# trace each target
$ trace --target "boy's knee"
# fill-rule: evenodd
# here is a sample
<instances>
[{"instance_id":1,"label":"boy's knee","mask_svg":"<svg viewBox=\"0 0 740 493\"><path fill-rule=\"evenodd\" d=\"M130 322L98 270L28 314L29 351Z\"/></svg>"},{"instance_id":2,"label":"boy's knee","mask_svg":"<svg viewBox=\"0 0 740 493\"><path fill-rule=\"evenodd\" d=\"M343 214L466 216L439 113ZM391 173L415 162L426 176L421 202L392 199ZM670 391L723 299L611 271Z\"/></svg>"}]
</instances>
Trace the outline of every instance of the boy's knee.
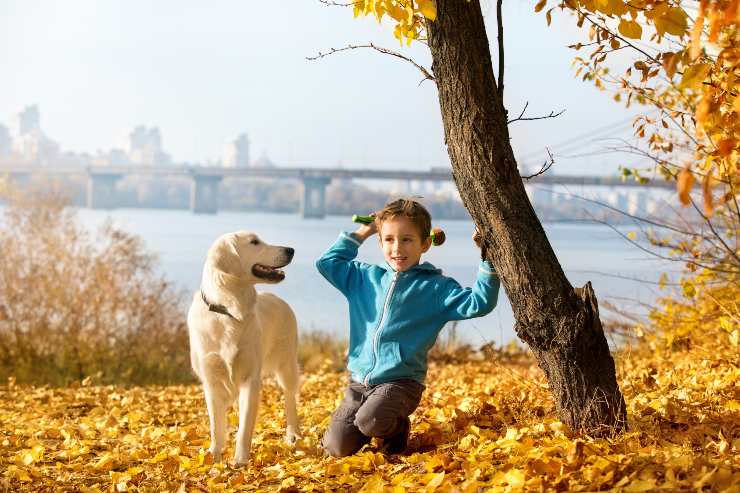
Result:
<instances>
[{"instance_id":1,"label":"boy's knee","mask_svg":"<svg viewBox=\"0 0 740 493\"><path fill-rule=\"evenodd\" d=\"M350 417L349 421L342 419L332 419L321 441L322 448L330 455L334 457L343 457L351 455L355 453L371 440L370 438L363 435L355 428Z\"/></svg>"},{"instance_id":2,"label":"boy's knee","mask_svg":"<svg viewBox=\"0 0 740 493\"><path fill-rule=\"evenodd\" d=\"M321 442L322 448L330 455L338 458L352 455L358 451L364 444L356 438L338 433L332 433L331 430L327 430Z\"/></svg>"},{"instance_id":3,"label":"boy's knee","mask_svg":"<svg viewBox=\"0 0 740 493\"><path fill-rule=\"evenodd\" d=\"M355 417L354 424L363 434L369 437L379 437L384 438L393 435L399 423L399 419L395 416L389 417L380 417L376 414L369 412L362 412L362 408Z\"/></svg>"}]
</instances>

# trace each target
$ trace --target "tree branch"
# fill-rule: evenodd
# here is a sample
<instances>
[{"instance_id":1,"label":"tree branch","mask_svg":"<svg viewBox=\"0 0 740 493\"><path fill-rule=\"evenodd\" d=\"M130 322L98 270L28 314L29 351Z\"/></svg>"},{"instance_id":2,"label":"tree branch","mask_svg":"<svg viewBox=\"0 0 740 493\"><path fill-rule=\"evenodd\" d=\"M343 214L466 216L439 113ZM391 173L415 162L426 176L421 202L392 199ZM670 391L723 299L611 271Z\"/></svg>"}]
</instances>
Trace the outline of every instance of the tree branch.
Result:
<instances>
[{"instance_id":1,"label":"tree branch","mask_svg":"<svg viewBox=\"0 0 740 493\"><path fill-rule=\"evenodd\" d=\"M549 157L543 164L539 171L531 175L527 176L520 177L525 180L529 180L548 171L551 168L555 161L553 156L549 149L550 148L545 147Z\"/></svg>"},{"instance_id":2,"label":"tree branch","mask_svg":"<svg viewBox=\"0 0 740 493\"><path fill-rule=\"evenodd\" d=\"M642 49L638 47L633 43L613 31L605 26L597 23L590 17L590 15L584 12L579 8L575 10L580 14L594 26L607 32L615 38L621 41L635 50L641 53L646 57L658 65L662 65L660 61L655 58Z\"/></svg>"},{"instance_id":3,"label":"tree branch","mask_svg":"<svg viewBox=\"0 0 740 493\"><path fill-rule=\"evenodd\" d=\"M425 77L418 83L420 84L426 80L436 81L435 80L434 76L424 67L416 62L412 59L392 50L374 45L373 42L365 45L349 45L343 48L336 49L330 47L330 51L325 53L319 52L315 57L306 57L306 60L313 61L338 53L350 50L365 48L372 49L381 53L394 56L410 63L420 70Z\"/></svg>"},{"instance_id":4,"label":"tree branch","mask_svg":"<svg viewBox=\"0 0 740 493\"><path fill-rule=\"evenodd\" d=\"M507 125L517 121L530 121L546 119L551 118L556 118L564 113L565 109L564 109L556 113L555 114L552 110L549 115L542 116L538 117L523 117L524 114L528 106L528 102L526 102L524 107L522 111L518 117L514 119L507 121Z\"/></svg>"}]
</instances>

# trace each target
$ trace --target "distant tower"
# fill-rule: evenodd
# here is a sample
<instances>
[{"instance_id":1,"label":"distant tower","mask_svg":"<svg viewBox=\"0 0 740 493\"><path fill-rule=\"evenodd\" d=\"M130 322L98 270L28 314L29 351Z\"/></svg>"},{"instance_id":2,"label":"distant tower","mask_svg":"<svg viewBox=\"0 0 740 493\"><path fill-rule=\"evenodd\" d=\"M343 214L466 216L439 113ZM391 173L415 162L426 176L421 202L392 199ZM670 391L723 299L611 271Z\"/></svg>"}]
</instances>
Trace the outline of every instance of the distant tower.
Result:
<instances>
[{"instance_id":1,"label":"distant tower","mask_svg":"<svg viewBox=\"0 0 740 493\"><path fill-rule=\"evenodd\" d=\"M40 124L40 113L37 105L32 105L26 107L20 112L13 116L12 125L15 136L20 137L41 131Z\"/></svg>"},{"instance_id":2,"label":"distant tower","mask_svg":"<svg viewBox=\"0 0 740 493\"><path fill-rule=\"evenodd\" d=\"M135 164L150 165L157 165L168 164L171 160L169 155L162 150L162 141L159 129L156 127L147 128L146 126L141 125L134 128L127 136L124 147L130 161Z\"/></svg>"},{"instance_id":3,"label":"distant tower","mask_svg":"<svg viewBox=\"0 0 740 493\"><path fill-rule=\"evenodd\" d=\"M242 133L233 141L228 144L224 152L223 163L225 167L244 168L250 166L250 159L249 151L250 146L248 137L246 133Z\"/></svg>"},{"instance_id":4,"label":"distant tower","mask_svg":"<svg viewBox=\"0 0 740 493\"><path fill-rule=\"evenodd\" d=\"M11 124L12 130L12 151L23 160L43 165L48 165L56 162L59 155L59 145L54 141L45 136L40 127L40 112L36 105L26 106L22 111L13 116Z\"/></svg>"},{"instance_id":5,"label":"distant tower","mask_svg":"<svg viewBox=\"0 0 740 493\"><path fill-rule=\"evenodd\" d=\"M0 124L0 158L9 156L12 152L12 139L9 132L8 128Z\"/></svg>"}]
</instances>

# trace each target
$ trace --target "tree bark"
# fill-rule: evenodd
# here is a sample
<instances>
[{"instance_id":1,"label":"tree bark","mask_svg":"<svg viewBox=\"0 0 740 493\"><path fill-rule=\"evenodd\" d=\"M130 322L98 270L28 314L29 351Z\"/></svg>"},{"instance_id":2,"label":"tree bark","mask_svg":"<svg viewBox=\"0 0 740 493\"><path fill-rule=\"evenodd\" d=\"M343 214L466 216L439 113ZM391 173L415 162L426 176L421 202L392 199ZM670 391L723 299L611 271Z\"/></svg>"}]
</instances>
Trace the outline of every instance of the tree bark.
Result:
<instances>
[{"instance_id":1,"label":"tree bark","mask_svg":"<svg viewBox=\"0 0 740 493\"><path fill-rule=\"evenodd\" d=\"M484 22L478 0L437 0L437 20L426 22L447 145L455 180L463 201L481 232L488 257L499 274L513 309L517 336L528 344L547 378L554 397L559 418L572 429L595 435L603 435L624 429L626 420L625 403L616 380L615 368L599 317L597 300L590 283L576 290L568 282L526 194L510 144L506 111L497 89Z\"/></svg>"}]
</instances>

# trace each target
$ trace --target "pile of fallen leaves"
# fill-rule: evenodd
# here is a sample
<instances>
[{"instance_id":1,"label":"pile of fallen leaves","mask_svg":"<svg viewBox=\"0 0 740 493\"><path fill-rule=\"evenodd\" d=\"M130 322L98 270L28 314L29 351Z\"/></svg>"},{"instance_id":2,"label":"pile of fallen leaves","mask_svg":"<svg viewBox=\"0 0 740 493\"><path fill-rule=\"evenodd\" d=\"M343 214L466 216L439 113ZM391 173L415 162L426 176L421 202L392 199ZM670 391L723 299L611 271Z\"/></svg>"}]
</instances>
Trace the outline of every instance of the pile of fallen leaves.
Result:
<instances>
[{"instance_id":1,"label":"pile of fallen leaves","mask_svg":"<svg viewBox=\"0 0 740 493\"><path fill-rule=\"evenodd\" d=\"M613 489L617 491L739 491L740 429L737 352L669 348L654 350L645 345L617 356L621 384L628 406L630 431L607 440L572 434L554 416L553 403L542 374L529 357L433 363L422 403L412 417L412 435L406 455L382 456L374 442L353 457L338 459L323 456L318 444L332 411L341 399L346 376L331 370L304 375L300 408L303 436L294 450L283 442L284 420L281 392L269 380L265 386L254 439L251 465L242 469L214 463L208 453L209 433L202 391L196 386L140 387L92 386L89 381L66 388L17 386L12 380L0 388L0 491L419 491L588 491ZM230 422L234 429L238 418L232 412ZM233 429L227 453L233 453Z\"/></svg>"}]
</instances>

